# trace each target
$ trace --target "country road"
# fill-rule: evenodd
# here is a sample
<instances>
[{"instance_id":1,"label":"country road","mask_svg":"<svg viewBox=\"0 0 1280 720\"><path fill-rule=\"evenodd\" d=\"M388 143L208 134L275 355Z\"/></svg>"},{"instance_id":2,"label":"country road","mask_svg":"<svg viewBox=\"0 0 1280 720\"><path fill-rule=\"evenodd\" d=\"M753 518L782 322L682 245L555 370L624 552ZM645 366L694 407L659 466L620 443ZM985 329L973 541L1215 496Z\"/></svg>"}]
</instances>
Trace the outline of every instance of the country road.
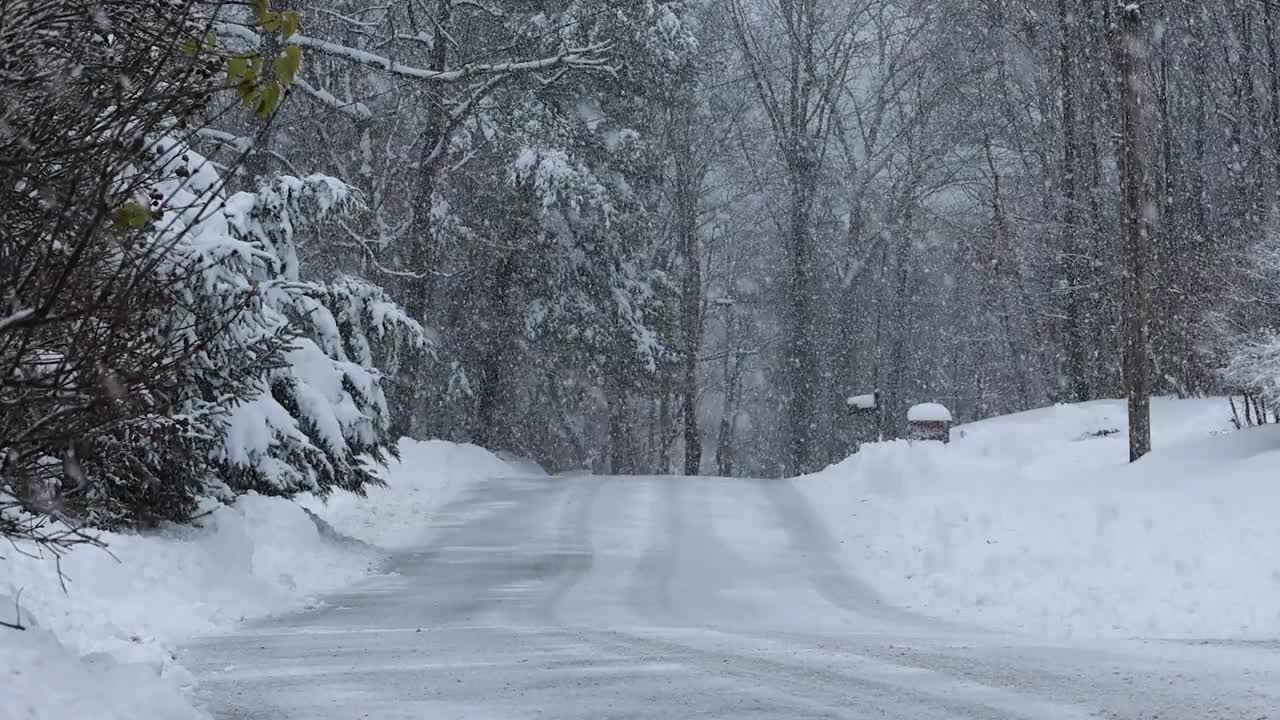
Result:
<instances>
[{"instance_id":1,"label":"country road","mask_svg":"<svg viewBox=\"0 0 1280 720\"><path fill-rule=\"evenodd\" d=\"M1142 640L1068 645L947 624L887 606L841 562L832 540L806 500L786 481L586 477L496 478L479 486L436 516L433 541L419 550L394 557L387 573L329 598L310 611L254 623L228 635L206 638L184 649L182 660L200 679L200 699L217 719L238 720L601 718L795 718L1008 719L1280 720L1280 651L1275 646Z\"/></svg>"}]
</instances>

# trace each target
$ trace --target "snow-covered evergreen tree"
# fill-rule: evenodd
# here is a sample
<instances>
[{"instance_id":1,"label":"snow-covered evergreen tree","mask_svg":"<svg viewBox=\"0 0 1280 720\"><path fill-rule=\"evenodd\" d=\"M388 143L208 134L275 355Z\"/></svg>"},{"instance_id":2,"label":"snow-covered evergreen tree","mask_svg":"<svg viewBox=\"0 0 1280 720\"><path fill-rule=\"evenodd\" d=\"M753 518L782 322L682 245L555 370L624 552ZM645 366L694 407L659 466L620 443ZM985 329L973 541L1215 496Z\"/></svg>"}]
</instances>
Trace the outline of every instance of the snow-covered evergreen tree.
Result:
<instances>
[{"instance_id":1,"label":"snow-covered evergreen tree","mask_svg":"<svg viewBox=\"0 0 1280 720\"><path fill-rule=\"evenodd\" d=\"M302 231L358 202L349 186L328 176L262 178L256 191L227 194L212 162L170 137L155 141L149 167L138 169L160 179L148 188L149 223L143 236L158 249L154 281L177 288L178 305L158 310L155 322L182 370L168 412L145 420L151 440L133 445L139 425L105 439L90 470L100 467L107 482L92 483L86 500L99 523L131 519L156 500L138 485L169 485L171 514L181 517L200 493L226 495L250 490L283 496L307 490L323 495L335 487L360 492L367 484L379 482L370 467L395 452L379 366L393 368L403 357L429 349L425 333L378 287L350 276L324 283L304 278L297 256ZM188 473L175 487L170 471L177 467Z\"/></svg>"},{"instance_id":2,"label":"snow-covered evergreen tree","mask_svg":"<svg viewBox=\"0 0 1280 720\"><path fill-rule=\"evenodd\" d=\"M655 215L660 163L653 139L636 128L647 128L653 98L665 92L695 44L681 22L681 3L645 2L618 8L595 2L563 3L556 15L524 24L530 41L553 47L611 42L613 72L551 76L538 93L501 95L497 102L515 105L509 113L481 112L470 136L484 153L462 171L486 191L476 194L470 181L447 194L450 208L477 239L450 259L482 293L465 293L447 300L456 308L445 317L476 318L446 329L473 369L476 393L471 438L481 443L536 453L550 465L606 464L588 449L608 446L616 468L631 465L600 430L610 425L613 436L625 436L630 400L640 386L657 387L658 369L670 355L674 293L655 248L662 238L662 220ZM495 207L502 207L503 222L491 223ZM479 180L496 174L500 186Z\"/></svg>"}]
</instances>

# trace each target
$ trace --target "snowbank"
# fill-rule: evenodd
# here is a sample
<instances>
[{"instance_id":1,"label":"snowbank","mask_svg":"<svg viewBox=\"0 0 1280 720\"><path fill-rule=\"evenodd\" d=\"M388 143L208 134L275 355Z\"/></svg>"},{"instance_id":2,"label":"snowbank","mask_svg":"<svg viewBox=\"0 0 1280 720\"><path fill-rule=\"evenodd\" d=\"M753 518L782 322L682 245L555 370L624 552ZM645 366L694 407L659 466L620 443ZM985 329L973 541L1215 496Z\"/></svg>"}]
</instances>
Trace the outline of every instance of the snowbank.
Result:
<instances>
[{"instance_id":1,"label":"snowbank","mask_svg":"<svg viewBox=\"0 0 1280 720\"><path fill-rule=\"evenodd\" d=\"M61 644L53 634L36 627L23 632L4 630L0 638L0 687L4 688L0 716L4 720L174 720L203 720L209 716L192 707L183 691L176 685L160 680L145 665L120 663L108 655L103 654L82 658ZM14 606L5 598L4 606Z\"/></svg>"},{"instance_id":2,"label":"snowbank","mask_svg":"<svg viewBox=\"0 0 1280 720\"><path fill-rule=\"evenodd\" d=\"M528 467L516 467L479 448L440 442L401 441L402 461L385 470L389 487L374 490L364 499L344 492L325 505L311 497L299 502L248 494L229 507L211 504L199 527L175 527L148 534L103 534L110 552L86 546L67 553L60 562L68 588L64 593L53 561L7 550L0 559L0 620L14 622L12 598L21 592L22 620L34 628L24 633L0 628L0 687L6 688L0 719L123 718L204 718L188 704L183 691L193 680L174 660L170 649L196 636L226 630L245 620L304 607L318 596L345 587L373 571L385 553L371 544L399 548L425 538L431 514L477 481L499 474L534 472ZM12 703L7 688L22 686L24 694Z\"/></svg>"},{"instance_id":3,"label":"snowbank","mask_svg":"<svg viewBox=\"0 0 1280 720\"><path fill-rule=\"evenodd\" d=\"M1027 473L1035 476L1058 477L1063 473L1122 466L1128 461L1126 402L1119 400L1103 400L1076 404L1060 405L1003 416L954 427L952 433L953 446L964 450L964 455L1005 460L1014 463ZM1158 449L1173 447L1232 430L1230 407L1224 398L1188 399L1152 398L1153 446Z\"/></svg>"},{"instance_id":4,"label":"snowbank","mask_svg":"<svg viewBox=\"0 0 1280 720\"><path fill-rule=\"evenodd\" d=\"M54 563L49 559L9 551L0 563L0 594L17 595L36 622L77 654L104 653L123 661L149 664L159 673L182 672L172 664L168 648L197 635L220 631L244 620L305 605L318 594L341 588L371 571L379 554L367 545L323 537L315 522L295 502L248 494L230 507L214 506L198 527L171 528L154 534L104 534L110 552L84 546L66 554L60 562L67 588L64 593ZM7 641L12 633L0 633L0 644Z\"/></svg>"},{"instance_id":5,"label":"snowbank","mask_svg":"<svg viewBox=\"0 0 1280 720\"><path fill-rule=\"evenodd\" d=\"M110 551L80 546L60 559L66 592L51 557L33 557L11 548L0 561L0 598L21 596L22 622L35 628L24 633L0 628L0 685L25 688L21 703L4 707L17 718L195 718L204 716L188 704L182 690L192 682L187 672L174 662L170 649L193 636L224 630L245 619L303 606L317 595L347 585L371 571L380 556L371 546L327 537L301 507L288 500L247 495L229 507L211 504L199 527L176 527L149 534L103 534ZM4 619L13 623L14 603L7 599L3 604ZM50 678L34 684L22 680L26 677Z\"/></svg>"},{"instance_id":6,"label":"snowbank","mask_svg":"<svg viewBox=\"0 0 1280 720\"><path fill-rule=\"evenodd\" d=\"M335 492L326 502L311 496L303 496L298 501L343 534L383 548L406 549L425 544L430 536L429 518L439 509L455 499L476 483L490 478L515 475L543 474L542 470L530 464L504 460L483 448L440 441L420 442L403 439L399 446L401 458L385 470L386 487L369 489L366 498L347 492Z\"/></svg>"},{"instance_id":7,"label":"snowbank","mask_svg":"<svg viewBox=\"0 0 1280 720\"><path fill-rule=\"evenodd\" d=\"M1280 459L1280 426L1227 433L1229 413L1225 400L1159 401L1154 405L1155 452L1137 464L1127 465L1126 420L1123 403L1103 402L1051 408L958 427L952 445L888 443L866 446L860 454L819 474L795 481L830 523L851 568L881 590L890 602L935 616L1058 637L1095 636L1276 638L1280 633L1280 524L1274 520L1280 489L1273 476Z\"/></svg>"}]
</instances>

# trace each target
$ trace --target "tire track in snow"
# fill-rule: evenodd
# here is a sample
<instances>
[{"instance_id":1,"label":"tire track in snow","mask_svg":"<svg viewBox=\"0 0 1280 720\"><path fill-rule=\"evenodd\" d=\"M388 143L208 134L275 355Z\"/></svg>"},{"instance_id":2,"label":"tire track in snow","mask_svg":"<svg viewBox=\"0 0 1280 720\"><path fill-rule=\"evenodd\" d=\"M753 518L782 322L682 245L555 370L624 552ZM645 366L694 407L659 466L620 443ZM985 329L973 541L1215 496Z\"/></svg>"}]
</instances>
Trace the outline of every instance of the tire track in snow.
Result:
<instances>
[{"instance_id":1,"label":"tire track in snow","mask_svg":"<svg viewBox=\"0 0 1280 720\"><path fill-rule=\"evenodd\" d=\"M673 620L672 586L675 574L676 552L683 534L681 503L683 484L681 480L673 478L638 478L630 482L643 483L659 492L650 493L652 506L648 517L661 519L661 523L648 522L649 531L644 552L635 566L625 597L628 608L639 618L669 622Z\"/></svg>"},{"instance_id":2,"label":"tire track in snow","mask_svg":"<svg viewBox=\"0 0 1280 720\"><path fill-rule=\"evenodd\" d=\"M537 601L531 613L534 619L549 625L562 626L566 623L561 616L561 606L571 590L589 574L594 564L594 549L591 542L592 518L596 501L603 486L612 480L592 476L564 480L571 486L558 522L558 536L557 551L546 557L549 569L555 570L556 577L550 584L544 596Z\"/></svg>"},{"instance_id":3,"label":"tire track in snow","mask_svg":"<svg viewBox=\"0 0 1280 720\"><path fill-rule=\"evenodd\" d=\"M828 662L803 662L796 651L756 647L740 652L712 649L672 639L658 639L639 632L588 630L562 634L565 639L587 643L608 655L634 657L637 661L679 664L682 672L732 684L735 689L770 704L766 706L776 717L801 717L817 711L824 717L860 720L870 717L911 718L921 720L1061 720L1093 717L1085 708L1049 702L999 687L975 684L929 670L882 661L864 655L852 656L859 668Z\"/></svg>"},{"instance_id":4,"label":"tire track in snow","mask_svg":"<svg viewBox=\"0 0 1280 720\"><path fill-rule=\"evenodd\" d=\"M851 613L893 624L928 628L936 631L968 632L983 631L919 614L891 605L870 585L849 573L842 565L838 557L839 545L827 530L823 520L813 509L802 493L787 480L770 480L753 483L769 500L780 521L779 525L788 536L790 547L796 557L807 563L810 582L822 598L836 607Z\"/></svg>"}]
</instances>

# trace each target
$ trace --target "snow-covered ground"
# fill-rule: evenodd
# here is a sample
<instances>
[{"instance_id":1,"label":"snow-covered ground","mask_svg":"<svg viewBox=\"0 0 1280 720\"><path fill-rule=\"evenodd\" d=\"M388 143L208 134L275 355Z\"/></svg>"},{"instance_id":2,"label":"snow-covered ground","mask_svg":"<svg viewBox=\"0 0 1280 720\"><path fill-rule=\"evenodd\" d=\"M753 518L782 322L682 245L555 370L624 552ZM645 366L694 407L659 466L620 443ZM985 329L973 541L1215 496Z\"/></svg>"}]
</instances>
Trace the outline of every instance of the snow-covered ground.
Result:
<instances>
[{"instance_id":1,"label":"snow-covered ground","mask_svg":"<svg viewBox=\"0 0 1280 720\"><path fill-rule=\"evenodd\" d=\"M814 476L787 481L662 478L542 478L480 449L443 443L404 443L385 490L296 502L250 496L207 517L201 527L108 537L113 555L87 547L63 558L69 592L63 593L52 564L6 551L0 563L0 620L11 621L18 591L29 632L0 631L0 719L203 719L190 698L191 675L170 654L180 644L220 717L349 717L330 688L351 685L350 703L363 707L376 695L385 717L419 717L430 708L419 701L424 681L468 708L510 702L510 711L559 703L565 687L542 679L548 668L584 668L568 685L595 678L606 656L640 703L665 698L673 678L709 709L725 710L723 682L733 682L734 695L793 717L805 707L826 714L854 702L876 711L915 709L902 717L987 717L965 704L1026 717L1069 717L1068 710L1177 710L1193 718L1219 707L1259 707L1280 693L1267 643L1248 650L1147 642L1151 638L1276 640L1280 635L1280 524L1273 520L1280 491L1270 476L1280 459L1280 426L1232 432L1225 400L1156 401L1154 454L1128 465L1123 403L1103 402L1048 408L956 427L952 443L882 443ZM390 553L394 572L358 584L313 612L289 615L377 569ZM579 717L601 717L613 695L584 693L573 700ZM459 684L457 667L484 667L505 684ZM883 698L857 683L865 680L894 686ZM921 691L921 669L937 676L937 688ZM278 615L271 626L237 627L264 615ZM530 671L531 642L546 667ZM979 688L982 697L958 698L955 688ZM1045 692L1036 676L1061 671ZM998 629L991 635L964 628L976 624ZM764 638L780 645L763 657Z\"/></svg>"},{"instance_id":2,"label":"snow-covered ground","mask_svg":"<svg viewBox=\"0 0 1280 720\"><path fill-rule=\"evenodd\" d=\"M171 648L194 637L233 629L241 621L310 606L317 597L343 587L376 570L386 551L408 546L421 539L431 514L466 490L473 481L512 471L512 467L484 449L441 442L421 443L401 441L401 461L387 470L388 487L373 489L365 499L339 492L326 505L311 497L298 502L248 495L229 507L213 505L198 527L172 528L149 534L105 534L108 551L82 546L61 558L65 592L52 559L29 556L29 547L0 550L0 621L17 621L15 600L20 594L22 623L32 627L26 633L0 628L0 686L5 687L0 719L124 718L203 718L185 699L191 676L172 659ZM318 524L303 507L307 507L324 521Z\"/></svg>"},{"instance_id":3,"label":"snow-covered ground","mask_svg":"<svg viewBox=\"0 0 1280 720\"><path fill-rule=\"evenodd\" d=\"M1280 426L1232 432L1226 400L1156 400L1153 410L1155 452L1135 465L1127 464L1127 418L1123 402L1104 401L1042 409L956 427L952 444L895 442L871 445L850 459L796 483L828 520L848 568L882 593L889 602L937 617L1056 637L1171 637L1276 639L1280 631L1280 526L1275 517L1280 495L1273 471L1280 461Z\"/></svg>"},{"instance_id":4,"label":"snow-covered ground","mask_svg":"<svg viewBox=\"0 0 1280 720\"><path fill-rule=\"evenodd\" d=\"M1280 702L1280 653L1271 642L1253 645L1116 639L1049 640L940 621L884 604L870 585L842 566L838 546L810 501L792 483L775 479L575 476L544 478L504 477L485 482L437 515L429 545L394 556L393 574L371 578L334 596L323 608L270 619L183 646L181 658L201 680L199 696L217 720L421 720L428 717L467 720L658 718L889 718L907 720L1194 720L1274 717Z\"/></svg>"}]
</instances>

